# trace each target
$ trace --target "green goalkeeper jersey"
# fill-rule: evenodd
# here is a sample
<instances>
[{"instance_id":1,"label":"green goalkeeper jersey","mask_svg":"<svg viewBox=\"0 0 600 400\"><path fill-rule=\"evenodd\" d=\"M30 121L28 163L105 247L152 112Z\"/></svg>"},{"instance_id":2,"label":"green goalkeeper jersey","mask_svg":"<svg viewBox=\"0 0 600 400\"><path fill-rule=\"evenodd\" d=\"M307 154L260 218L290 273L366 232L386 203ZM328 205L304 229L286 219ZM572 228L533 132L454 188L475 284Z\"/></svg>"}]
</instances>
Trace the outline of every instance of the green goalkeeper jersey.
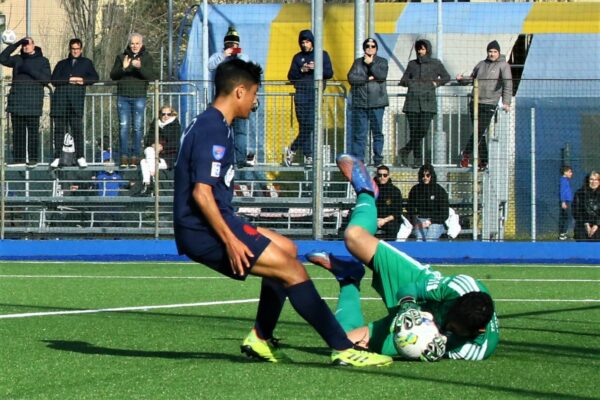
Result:
<instances>
[{"instance_id":1,"label":"green goalkeeper jersey","mask_svg":"<svg viewBox=\"0 0 600 400\"><path fill-rule=\"evenodd\" d=\"M443 327L448 311L459 297L467 293L480 291L489 294L488 289L479 281L467 275L442 276L439 272L432 270L429 266L421 264L409 256L390 245L382 241L378 246L374 259L373 266L374 273L372 286L380 295L388 310L388 316L380 320L369 324L370 338L369 348L387 355L397 355L389 327L397 312L397 305L400 299L406 296L414 297L421 308L432 313L438 326ZM484 332L473 339L460 338L448 332L443 332L448 338L446 357L453 359L476 360L482 360L490 356L496 349L499 339L498 321L495 312Z\"/></svg>"}]
</instances>

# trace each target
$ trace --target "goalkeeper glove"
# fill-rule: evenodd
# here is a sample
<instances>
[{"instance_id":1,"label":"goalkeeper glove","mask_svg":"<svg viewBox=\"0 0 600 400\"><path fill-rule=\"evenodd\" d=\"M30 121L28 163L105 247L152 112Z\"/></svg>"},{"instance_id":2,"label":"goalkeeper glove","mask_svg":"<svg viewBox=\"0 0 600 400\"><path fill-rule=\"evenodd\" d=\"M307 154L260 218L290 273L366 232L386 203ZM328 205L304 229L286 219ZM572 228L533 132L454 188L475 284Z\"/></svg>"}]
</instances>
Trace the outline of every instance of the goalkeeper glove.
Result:
<instances>
[{"instance_id":1,"label":"goalkeeper glove","mask_svg":"<svg viewBox=\"0 0 600 400\"><path fill-rule=\"evenodd\" d=\"M421 355L420 358L421 361L429 362L433 362L438 361L442 358L445 353L446 349L446 343L447 339L446 336L440 334L435 337L428 345Z\"/></svg>"}]
</instances>

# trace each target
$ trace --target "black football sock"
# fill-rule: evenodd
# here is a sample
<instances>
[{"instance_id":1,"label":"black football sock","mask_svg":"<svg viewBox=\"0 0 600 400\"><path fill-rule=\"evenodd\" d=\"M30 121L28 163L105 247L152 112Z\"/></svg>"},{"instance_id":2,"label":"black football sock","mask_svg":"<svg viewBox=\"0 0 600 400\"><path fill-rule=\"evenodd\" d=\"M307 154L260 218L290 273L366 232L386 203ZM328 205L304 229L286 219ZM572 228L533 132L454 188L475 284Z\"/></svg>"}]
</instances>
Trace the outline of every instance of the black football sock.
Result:
<instances>
[{"instance_id":1,"label":"black football sock","mask_svg":"<svg viewBox=\"0 0 600 400\"><path fill-rule=\"evenodd\" d=\"M327 305L321 298L316 289L312 281L310 280L288 287L287 290L288 296L293 307L319 334L331 348L338 350L344 350L353 347L352 343L348 338L340 325Z\"/></svg>"},{"instance_id":2,"label":"black football sock","mask_svg":"<svg viewBox=\"0 0 600 400\"><path fill-rule=\"evenodd\" d=\"M266 278L262 278L261 289L255 324L255 328L259 337L265 339L269 339L273 337L273 332L277 323L286 299L286 290L279 282Z\"/></svg>"}]
</instances>

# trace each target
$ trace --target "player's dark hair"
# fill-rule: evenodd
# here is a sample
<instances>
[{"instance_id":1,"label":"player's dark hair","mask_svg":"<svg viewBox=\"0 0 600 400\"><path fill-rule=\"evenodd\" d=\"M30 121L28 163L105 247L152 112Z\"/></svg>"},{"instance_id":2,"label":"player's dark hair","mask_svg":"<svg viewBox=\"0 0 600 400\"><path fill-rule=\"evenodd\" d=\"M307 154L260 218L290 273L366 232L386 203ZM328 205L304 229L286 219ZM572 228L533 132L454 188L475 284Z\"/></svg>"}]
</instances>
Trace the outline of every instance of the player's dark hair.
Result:
<instances>
[{"instance_id":1,"label":"player's dark hair","mask_svg":"<svg viewBox=\"0 0 600 400\"><path fill-rule=\"evenodd\" d=\"M262 69L259 65L252 62L247 62L237 58L235 58L221 63L217 68L214 81L215 82L216 96L227 95L231 93L236 87L242 84L247 88L254 84L260 85L261 79Z\"/></svg>"},{"instance_id":2,"label":"player's dark hair","mask_svg":"<svg viewBox=\"0 0 600 400\"><path fill-rule=\"evenodd\" d=\"M472 336L476 336L479 332L479 330L484 329L491 319L494 312L494 305L490 295L483 292L470 292L458 298L447 314L447 322L452 321L458 324L470 332Z\"/></svg>"}]
</instances>

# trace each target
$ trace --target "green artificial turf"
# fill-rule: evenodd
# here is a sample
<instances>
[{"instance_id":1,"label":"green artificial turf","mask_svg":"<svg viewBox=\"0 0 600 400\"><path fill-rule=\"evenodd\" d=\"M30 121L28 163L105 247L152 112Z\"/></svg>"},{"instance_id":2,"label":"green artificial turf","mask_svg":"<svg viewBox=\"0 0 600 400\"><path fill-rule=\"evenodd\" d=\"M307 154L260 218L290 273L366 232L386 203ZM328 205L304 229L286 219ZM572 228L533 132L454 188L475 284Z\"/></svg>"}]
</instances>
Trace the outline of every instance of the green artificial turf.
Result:
<instances>
[{"instance_id":1,"label":"green artificial turf","mask_svg":"<svg viewBox=\"0 0 600 400\"><path fill-rule=\"evenodd\" d=\"M189 263L34 263L0 262L0 399L49 399L436 399L506 399L510 398L599 399L597 383L600 366L600 268L526 265L484 266L440 266L436 268L446 274L465 273L482 280L492 292L500 319L501 342L495 355L483 362L442 361L434 364L399 361L388 367L355 369L330 366L329 352L317 334L286 305L276 332L283 341L283 349L294 362L287 364L270 364L255 362L240 354L239 346L253 324L260 281L256 277L242 283L226 279L199 265ZM314 266L307 266L323 297L334 308L338 285L327 272ZM363 284L364 310L368 321L382 316L384 308L366 279ZM130 310L81 313L82 310L120 309L134 307ZM19 318L5 318L12 314L25 314Z\"/></svg>"}]
</instances>

